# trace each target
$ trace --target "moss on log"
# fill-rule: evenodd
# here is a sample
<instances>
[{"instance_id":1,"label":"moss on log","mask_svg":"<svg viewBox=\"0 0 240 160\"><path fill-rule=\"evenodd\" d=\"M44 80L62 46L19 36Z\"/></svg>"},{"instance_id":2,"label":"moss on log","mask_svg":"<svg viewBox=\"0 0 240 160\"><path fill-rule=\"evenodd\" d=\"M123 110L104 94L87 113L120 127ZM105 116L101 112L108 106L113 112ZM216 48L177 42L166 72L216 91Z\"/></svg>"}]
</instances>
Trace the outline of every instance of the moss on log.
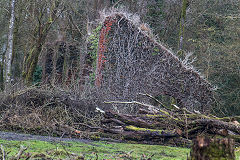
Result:
<instances>
[{"instance_id":1,"label":"moss on log","mask_svg":"<svg viewBox=\"0 0 240 160\"><path fill-rule=\"evenodd\" d=\"M150 129L148 128L141 128L130 125L131 126L126 126L125 129L126 130L138 132L140 131L141 132L146 132L151 133L149 132L156 133L163 136L164 137L175 137L179 136L176 130L171 131L165 130Z\"/></svg>"}]
</instances>

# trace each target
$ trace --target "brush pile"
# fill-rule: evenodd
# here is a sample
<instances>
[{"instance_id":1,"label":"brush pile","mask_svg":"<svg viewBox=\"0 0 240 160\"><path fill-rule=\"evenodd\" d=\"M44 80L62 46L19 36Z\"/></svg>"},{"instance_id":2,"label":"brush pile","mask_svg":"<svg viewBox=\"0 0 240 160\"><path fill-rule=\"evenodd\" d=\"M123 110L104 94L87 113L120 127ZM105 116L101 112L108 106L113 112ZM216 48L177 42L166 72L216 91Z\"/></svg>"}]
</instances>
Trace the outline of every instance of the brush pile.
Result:
<instances>
[{"instance_id":1,"label":"brush pile","mask_svg":"<svg viewBox=\"0 0 240 160\"><path fill-rule=\"evenodd\" d=\"M95 112L95 107L94 100L88 96L88 99L84 98L80 93L71 91L71 92L66 89L65 90L57 87L49 86L41 86L37 87L33 87L25 88L20 90L14 91L10 94L0 94L0 131L7 131L25 133L32 134L53 136L66 137L88 138L88 131L86 131L89 127L87 126L99 126L101 117L101 115ZM79 130L83 131L81 133L75 132Z\"/></svg>"}]
</instances>

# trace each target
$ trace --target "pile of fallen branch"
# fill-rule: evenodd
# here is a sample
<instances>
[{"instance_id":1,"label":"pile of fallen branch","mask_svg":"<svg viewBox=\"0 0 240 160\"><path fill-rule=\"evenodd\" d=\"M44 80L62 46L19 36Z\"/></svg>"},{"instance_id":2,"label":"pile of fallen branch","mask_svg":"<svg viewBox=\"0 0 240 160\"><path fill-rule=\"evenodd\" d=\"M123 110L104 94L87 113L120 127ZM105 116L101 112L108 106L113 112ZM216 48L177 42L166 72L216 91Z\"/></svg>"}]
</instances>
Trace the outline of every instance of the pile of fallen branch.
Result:
<instances>
[{"instance_id":1,"label":"pile of fallen branch","mask_svg":"<svg viewBox=\"0 0 240 160\"><path fill-rule=\"evenodd\" d=\"M197 111L191 112L184 108L180 108L175 105L172 105L172 110L162 104L161 102L155 99L159 103L159 107L135 101L127 102L116 101L104 102L111 104L136 104L140 106L138 114L134 115L124 114L119 113L109 110L104 112L104 120L102 120L102 129L101 127L102 136L115 138L127 141L134 141L142 143L159 144L168 144L180 146L188 146L191 142L191 140L195 138L199 135L206 135L212 137L228 137L234 139L238 143L240 143L240 123L239 125L240 116L234 117L227 117L221 118L211 115L205 115ZM152 96L146 95L152 98Z\"/></svg>"},{"instance_id":2,"label":"pile of fallen branch","mask_svg":"<svg viewBox=\"0 0 240 160\"><path fill-rule=\"evenodd\" d=\"M89 134L89 127L94 128L94 126L99 126L102 115L95 112L95 107L94 100L89 97L86 99L80 95L69 92L60 88L48 86L35 86L27 88L8 94L4 94L0 95L0 131L7 131L24 133L45 135L54 136L65 137L69 137L88 138Z\"/></svg>"},{"instance_id":3,"label":"pile of fallen branch","mask_svg":"<svg viewBox=\"0 0 240 160\"><path fill-rule=\"evenodd\" d=\"M159 105L152 105L137 101L126 102L118 101L108 101L103 103L95 101L88 96L88 99L57 88L52 88L34 87L19 91L8 95L2 95L0 103L0 129L3 130L36 134L40 134L67 137L85 138L120 141L129 141L138 143L155 144L167 144L181 146L191 145L191 140L200 135L206 135L212 137L228 137L234 139L239 145L240 141L240 116L232 117L226 117L220 118L209 114L205 115L197 111L192 112L184 108L180 108L173 104L170 108L159 101L150 95L145 94L143 95L155 100ZM109 110L111 106L122 105L124 104L135 105L139 112L130 114L125 114L115 111ZM105 111L95 107L102 106ZM101 114L96 112L95 109L99 110Z\"/></svg>"}]
</instances>

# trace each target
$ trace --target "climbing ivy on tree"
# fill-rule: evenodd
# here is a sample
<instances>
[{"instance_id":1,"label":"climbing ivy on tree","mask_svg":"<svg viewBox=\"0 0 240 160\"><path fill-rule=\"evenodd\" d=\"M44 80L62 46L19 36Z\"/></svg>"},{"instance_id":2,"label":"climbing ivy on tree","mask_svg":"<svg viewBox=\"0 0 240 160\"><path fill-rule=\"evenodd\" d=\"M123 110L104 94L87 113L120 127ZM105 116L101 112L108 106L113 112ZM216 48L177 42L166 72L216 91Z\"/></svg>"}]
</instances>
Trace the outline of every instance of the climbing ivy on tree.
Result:
<instances>
[{"instance_id":1,"label":"climbing ivy on tree","mask_svg":"<svg viewBox=\"0 0 240 160\"><path fill-rule=\"evenodd\" d=\"M92 82L96 81L95 80L95 74L96 66L97 56L98 48L99 36L100 36L99 34L102 27L102 25L100 25L96 27L92 32L88 39L88 40L90 44L88 55L89 55L89 59L87 59L88 63L90 63L92 67L93 71L90 75L91 81Z\"/></svg>"}]
</instances>

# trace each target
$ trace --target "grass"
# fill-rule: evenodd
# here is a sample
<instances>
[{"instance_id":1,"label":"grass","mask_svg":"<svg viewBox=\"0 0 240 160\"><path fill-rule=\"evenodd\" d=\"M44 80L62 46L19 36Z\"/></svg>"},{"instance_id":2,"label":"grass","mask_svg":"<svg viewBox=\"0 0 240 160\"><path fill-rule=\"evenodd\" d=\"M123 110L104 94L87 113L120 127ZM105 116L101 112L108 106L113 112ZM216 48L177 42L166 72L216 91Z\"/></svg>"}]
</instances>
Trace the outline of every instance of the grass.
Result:
<instances>
[{"instance_id":1,"label":"grass","mask_svg":"<svg viewBox=\"0 0 240 160\"><path fill-rule=\"evenodd\" d=\"M59 143L54 142L36 141L12 141L0 140L0 143L3 147L7 154L9 151L8 158L16 155L19 151L20 146L24 146L28 148L23 155L23 158L29 156L34 159L34 157L38 159L40 158L45 159L49 158L50 159L64 159L68 158L75 159L97 159L101 160L106 159L123 160L127 159L131 160L135 160L146 159L150 158L153 160L186 160L189 149L185 148L172 147L155 145L131 144L121 143L99 142L95 142L87 144L78 142L57 142ZM237 160L240 159L240 148L236 149Z\"/></svg>"},{"instance_id":2,"label":"grass","mask_svg":"<svg viewBox=\"0 0 240 160\"><path fill-rule=\"evenodd\" d=\"M114 159L123 160L128 159L135 160L143 158L147 159L148 158L159 160L159 159L168 160L185 160L190 149L162 146L153 145L133 144L116 143L104 142L95 142L88 144L77 142L67 142L55 143L40 141L12 141L0 140L0 143L3 147L7 154L9 151L8 157L11 157L17 154L19 151L20 146L24 146L28 148L27 149L24 156L29 156L41 158L62 159L72 157L78 158L83 157L86 159Z\"/></svg>"}]
</instances>

